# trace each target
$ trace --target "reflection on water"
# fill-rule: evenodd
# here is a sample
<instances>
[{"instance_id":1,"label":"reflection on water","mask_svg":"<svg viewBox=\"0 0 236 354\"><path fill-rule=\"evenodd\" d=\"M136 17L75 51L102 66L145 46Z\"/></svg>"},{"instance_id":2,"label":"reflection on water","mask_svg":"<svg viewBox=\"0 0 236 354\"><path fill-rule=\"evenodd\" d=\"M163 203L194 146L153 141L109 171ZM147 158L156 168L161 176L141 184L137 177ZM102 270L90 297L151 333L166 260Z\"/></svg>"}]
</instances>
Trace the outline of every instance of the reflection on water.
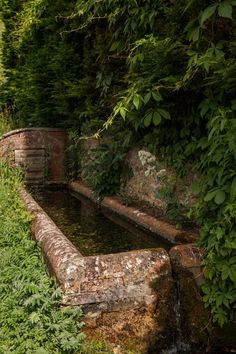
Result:
<instances>
[{"instance_id":1,"label":"reflection on water","mask_svg":"<svg viewBox=\"0 0 236 354\"><path fill-rule=\"evenodd\" d=\"M56 224L68 238L79 250L84 256L102 254L116 253L126 251L150 248L156 248L161 247L168 248L168 245L161 240L156 236L150 235L137 230L133 227L131 232L129 226L129 231L121 226L111 221L101 214L95 206L90 201L81 203L78 199L72 196L66 191L56 191L42 190L32 192L33 196L53 220Z\"/></svg>"}]
</instances>

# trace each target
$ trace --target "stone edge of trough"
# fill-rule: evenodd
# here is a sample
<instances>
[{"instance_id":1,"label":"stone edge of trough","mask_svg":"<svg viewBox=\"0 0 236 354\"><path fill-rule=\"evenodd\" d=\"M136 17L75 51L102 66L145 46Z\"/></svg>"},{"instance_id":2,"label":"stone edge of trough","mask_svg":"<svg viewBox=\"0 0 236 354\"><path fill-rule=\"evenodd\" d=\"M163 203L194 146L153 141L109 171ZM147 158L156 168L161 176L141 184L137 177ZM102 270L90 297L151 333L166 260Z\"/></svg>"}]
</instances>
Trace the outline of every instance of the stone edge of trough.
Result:
<instances>
[{"instance_id":1,"label":"stone edge of trough","mask_svg":"<svg viewBox=\"0 0 236 354\"><path fill-rule=\"evenodd\" d=\"M33 236L41 245L44 258L51 274L55 276L64 293L63 300L63 304L81 305L98 309L104 311L113 311L119 309L120 303L124 303L127 308L143 306L153 306L156 302L156 293L152 286L154 284L159 284L164 281L172 283L172 272L169 255L164 249L154 249L95 256L83 257L80 253L66 237L27 191L23 187L19 191L19 195L26 208L33 216L33 220L31 225L31 229Z\"/></svg>"},{"instance_id":2,"label":"stone edge of trough","mask_svg":"<svg viewBox=\"0 0 236 354\"><path fill-rule=\"evenodd\" d=\"M31 227L34 236L41 244L44 257L49 270L56 278L63 291L63 297L62 304L75 306L82 305L86 315L108 312L118 313L117 311L145 306L149 309L154 308L158 303L161 311L165 308L163 301L169 303L173 285L172 271L174 271L179 279L180 288L182 313L185 313L185 328L191 343L204 343L210 342L221 346L228 345L235 348L235 328L231 336L232 330L228 327L224 330L217 331L210 336L202 328L202 324L209 321L209 312L205 310L199 292L199 288L204 280L201 264L203 256L203 251L191 244L177 245L171 248L169 254L163 249L135 251L108 255L84 257L79 252L58 228L50 218L23 187L19 192L21 198L27 209L34 217ZM168 298L159 297L165 283L165 292ZM85 196L99 203L91 192ZM83 190L89 191L83 185Z\"/></svg>"},{"instance_id":3,"label":"stone edge of trough","mask_svg":"<svg viewBox=\"0 0 236 354\"><path fill-rule=\"evenodd\" d=\"M167 222L160 220L141 211L136 208L123 205L116 197L108 196L101 200L96 197L91 189L85 185L82 181L73 181L68 184L69 189L73 192L92 201L102 208L112 211L120 217L152 233L160 235L160 236L173 244L191 243L195 241L198 236L194 234L183 230L178 230L172 225Z\"/></svg>"},{"instance_id":4,"label":"stone edge of trough","mask_svg":"<svg viewBox=\"0 0 236 354\"><path fill-rule=\"evenodd\" d=\"M16 129L4 134L1 137L0 135L0 140L2 140L10 136L20 133L31 131L37 131L54 132L65 132L65 130L58 128L47 128L39 127L37 128L26 128Z\"/></svg>"},{"instance_id":5,"label":"stone edge of trough","mask_svg":"<svg viewBox=\"0 0 236 354\"><path fill-rule=\"evenodd\" d=\"M65 236L48 215L44 211L33 198L26 190L24 187L19 190L19 195L28 212L34 217L31 224L31 230L33 238L39 242L42 248L44 257L50 272L55 276L60 286L63 282L65 277L64 271L65 273L64 265L68 260L68 254L72 262L73 258L83 258L83 256Z\"/></svg>"}]
</instances>

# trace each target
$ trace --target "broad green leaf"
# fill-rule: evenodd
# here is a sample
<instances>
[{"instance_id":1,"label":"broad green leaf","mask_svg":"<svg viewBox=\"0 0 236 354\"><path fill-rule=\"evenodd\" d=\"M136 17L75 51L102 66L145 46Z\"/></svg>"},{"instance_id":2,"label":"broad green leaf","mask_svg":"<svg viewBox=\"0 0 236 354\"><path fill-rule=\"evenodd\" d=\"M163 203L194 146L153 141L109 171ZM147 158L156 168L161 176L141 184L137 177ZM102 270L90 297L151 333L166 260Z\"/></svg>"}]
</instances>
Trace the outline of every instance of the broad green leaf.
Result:
<instances>
[{"instance_id":1,"label":"broad green leaf","mask_svg":"<svg viewBox=\"0 0 236 354\"><path fill-rule=\"evenodd\" d=\"M193 182L191 186L191 190L194 195L197 195L201 192L202 188L200 184L198 183L200 182Z\"/></svg>"},{"instance_id":2,"label":"broad green leaf","mask_svg":"<svg viewBox=\"0 0 236 354\"><path fill-rule=\"evenodd\" d=\"M226 266L224 266L222 270L221 275L222 280L224 280L228 278L229 276L230 270L231 269Z\"/></svg>"},{"instance_id":3,"label":"broad green leaf","mask_svg":"<svg viewBox=\"0 0 236 354\"><path fill-rule=\"evenodd\" d=\"M154 112L153 117L153 122L155 126L159 125L160 124L162 119L161 115L157 112Z\"/></svg>"},{"instance_id":4,"label":"broad green leaf","mask_svg":"<svg viewBox=\"0 0 236 354\"><path fill-rule=\"evenodd\" d=\"M215 4L213 4L209 6L203 11L201 15L200 22L201 26L202 26L204 22L210 18L215 12L218 5L216 2Z\"/></svg>"},{"instance_id":5,"label":"broad green leaf","mask_svg":"<svg viewBox=\"0 0 236 354\"><path fill-rule=\"evenodd\" d=\"M236 270L233 268L230 269L230 275L229 273L230 279L234 282L236 282Z\"/></svg>"},{"instance_id":6,"label":"broad green leaf","mask_svg":"<svg viewBox=\"0 0 236 354\"><path fill-rule=\"evenodd\" d=\"M117 41L113 42L110 48L110 51L114 51L117 50L118 46L119 48L120 42L121 41Z\"/></svg>"},{"instance_id":7,"label":"broad green leaf","mask_svg":"<svg viewBox=\"0 0 236 354\"><path fill-rule=\"evenodd\" d=\"M218 190L215 196L215 199L214 200L217 205L218 205L222 204L225 200L226 196L225 192L222 190Z\"/></svg>"},{"instance_id":8,"label":"broad green leaf","mask_svg":"<svg viewBox=\"0 0 236 354\"><path fill-rule=\"evenodd\" d=\"M199 39L200 31L200 27L198 27L194 28L191 32L189 32L188 38L194 42L198 40Z\"/></svg>"},{"instance_id":9,"label":"broad green leaf","mask_svg":"<svg viewBox=\"0 0 236 354\"><path fill-rule=\"evenodd\" d=\"M207 113L210 108L210 104L209 100L204 100L199 106L200 110L201 108L200 113L201 117L202 117Z\"/></svg>"},{"instance_id":10,"label":"broad green leaf","mask_svg":"<svg viewBox=\"0 0 236 354\"><path fill-rule=\"evenodd\" d=\"M155 101L159 102L163 99L162 98L161 94L157 91L152 91L152 97L153 97Z\"/></svg>"},{"instance_id":11,"label":"broad green leaf","mask_svg":"<svg viewBox=\"0 0 236 354\"><path fill-rule=\"evenodd\" d=\"M171 118L171 117L168 111L167 111L163 109L158 109L158 111L163 118L170 120Z\"/></svg>"},{"instance_id":12,"label":"broad green leaf","mask_svg":"<svg viewBox=\"0 0 236 354\"><path fill-rule=\"evenodd\" d=\"M213 199L215 196L218 190L215 190L208 192L204 198L204 201L207 202Z\"/></svg>"},{"instance_id":13,"label":"broad green leaf","mask_svg":"<svg viewBox=\"0 0 236 354\"><path fill-rule=\"evenodd\" d=\"M224 302L223 301L224 296L222 295L218 296L216 298L216 303L217 307L222 306L220 305Z\"/></svg>"},{"instance_id":14,"label":"broad green leaf","mask_svg":"<svg viewBox=\"0 0 236 354\"><path fill-rule=\"evenodd\" d=\"M236 196L236 177L235 177L232 182L231 187L230 194L233 198L234 197Z\"/></svg>"},{"instance_id":15,"label":"broad green leaf","mask_svg":"<svg viewBox=\"0 0 236 354\"><path fill-rule=\"evenodd\" d=\"M150 100L152 93L151 92L147 93L144 97L144 103L147 104Z\"/></svg>"},{"instance_id":16,"label":"broad green leaf","mask_svg":"<svg viewBox=\"0 0 236 354\"><path fill-rule=\"evenodd\" d=\"M120 109L120 113L123 119L125 119L126 115L126 109L122 107Z\"/></svg>"},{"instance_id":17,"label":"broad green leaf","mask_svg":"<svg viewBox=\"0 0 236 354\"><path fill-rule=\"evenodd\" d=\"M147 114L144 119L144 125L145 127L149 127L151 123L152 119L152 112L151 112Z\"/></svg>"},{"instance_id":18,"label":"broad green leaf","mask_svg":"<svg viewBox=\"0 0 236 354\"><path fill-rule=\"evenodd\" d=\"M224 1L225 2L223 2L219 5L218 12L219 16L223 17L232 18L232 13L233 9L231 5L228 3Z\"/></svg>"},{"instance_id":19,"label":"broad green leaf","mask_svg":"<svg viewBox=\"0 0 236 354\"><path fill-rule=\"evenodd\" d=\"M136 94L133 99L133 103L136 109L138 110L139 109L140 101L140 96L137 94Z\"/></svg>"},{"instance_id":20,"label":"broad green leaf","mask_svg":"<svg viewBox=\"0 0 236 354\"><path fill-rule=\"evenodd\" d=\"M210 290L208 284L204 283L201 288L203 292L203 293L208 295L210 292Z\"/></svg>"}]
</instances>

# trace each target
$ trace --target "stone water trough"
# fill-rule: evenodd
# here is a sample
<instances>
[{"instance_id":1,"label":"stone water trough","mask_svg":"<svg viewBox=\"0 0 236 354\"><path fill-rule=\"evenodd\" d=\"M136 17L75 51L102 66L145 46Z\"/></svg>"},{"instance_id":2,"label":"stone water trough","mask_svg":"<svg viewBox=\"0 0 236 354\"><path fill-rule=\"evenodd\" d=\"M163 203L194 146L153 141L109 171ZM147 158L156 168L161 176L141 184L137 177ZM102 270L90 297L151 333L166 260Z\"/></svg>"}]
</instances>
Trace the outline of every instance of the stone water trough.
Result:
<instances>
[{"instance_id":1,"label":"stone water trough","mask_svg":"<svg viewBox=\"0 0 236 354\"><path fill-rule=\"evenodd\" d=\"M202 304L199 287L203 280L201 267L202 251L188 242L192 242L195 236L175 229L174 227L137 210L123 205L115 198L108 197L99 202L90 190L80 182L72 182L66 185L72 193L80 198L86 198L98 204L105 214L127 221L136 226L165 238L175 246L168 252L162 248L84 257L76 247L72 244L33 198L24 187L18 192L28 211L33 214L32 235L41 245L44 258L50 273L55 277L63 292L63 305L81 306L84 313L87 333L103 337L114 343L125 343L138 349L142 353L158 353L174 346L181 353L188 348L190 353L203 353L203 346L223 346L236 347L236 328L233 320L227 328L208 333L209 314ZM10 156L12 162L23 167L26 171L25 178L27 183L65 183L66 169L65 149L67 144L67 136L65 132L55 129L31 129L15 130L0 139L0 156ZM199 351L191 349L196 345Z\"/></svg>"}]
</instances>

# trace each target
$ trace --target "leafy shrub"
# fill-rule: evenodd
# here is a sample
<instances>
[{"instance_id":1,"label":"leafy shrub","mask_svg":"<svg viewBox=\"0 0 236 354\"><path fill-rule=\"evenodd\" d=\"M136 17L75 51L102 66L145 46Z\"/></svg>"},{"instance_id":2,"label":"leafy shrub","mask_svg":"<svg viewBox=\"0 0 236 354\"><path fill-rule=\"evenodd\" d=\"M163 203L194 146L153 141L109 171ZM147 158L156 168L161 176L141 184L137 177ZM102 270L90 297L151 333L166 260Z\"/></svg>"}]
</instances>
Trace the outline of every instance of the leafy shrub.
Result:
<instances>
[{"instance_id":1,"label":"leafy shrub","mask_svg":"<svg viewBox=\"0 0 236 354\"><path fill-rule=\"evenodd\" d=\"M48 275L42 261L38 247L30 238L29 228L30 216L25 210L17 194L17 190L20 185L19 172L8 167L5 162L0 161L0 251L0 266L1 270L0 279L0 341L1 345L0 354L13 353L17 354L34 353L42 354L51 353L80 353L84 336L79 330L83 324L79 320L81 315L80 311L67 307L60 309L61 291L56 287L54 282Z\"/></svg>"},{"instance_id":2,"label":"leafy shrub","mask_svg":"<svg viewBox=\"0 0 236 354\"><path fill-rule=\"evenodd\" d=\"M117 152L117 147L112 144L102 144L97 147L92 149L88 151L85 162L83 167L82 176L84 180L88 183L98 196L113 195L119 193L121 175L124 167L124 161L125 153L121 151Z\"/></svg>"}]
</instances>

